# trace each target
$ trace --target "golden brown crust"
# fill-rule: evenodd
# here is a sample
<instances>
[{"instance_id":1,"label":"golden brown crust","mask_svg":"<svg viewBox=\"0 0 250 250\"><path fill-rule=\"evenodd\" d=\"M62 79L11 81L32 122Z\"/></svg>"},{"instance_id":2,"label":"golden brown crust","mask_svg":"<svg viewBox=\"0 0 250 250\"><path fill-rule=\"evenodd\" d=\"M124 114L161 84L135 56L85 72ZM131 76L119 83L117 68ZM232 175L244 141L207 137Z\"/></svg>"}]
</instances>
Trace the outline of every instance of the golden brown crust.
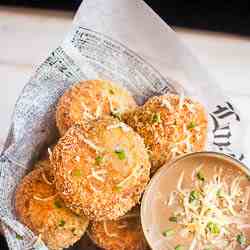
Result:
<instances>
[{"instance_id":1,"label":"golden brown crust","mask_svg":"<svg viewBox=\"0 0 250 250\"><path fill-rule=\"evenodd\" d=\"M106 250L148 250L150 249L147 243L143 233L140 221L140 217L139 213L135 213L135 211L133 211L124 216L124 219L120 219L116 221L92 222L89 227L88 231L90 238L94 241L96 245Z\"/></svg>"},{"instance_id":2,"label":"golden brown crust","mask_svg":"<svg viewBox=\"0 0 250 250\"><path fill-rule=\"evenodd\" d=\"M85 217L80 217L71 212L64 204L57 194L54 186L47 176L43 176L46 174L46 167L44 166L36 168L32 172L25 176L16 191L15 202L16 213L21 222L31 229L36 235L41 235L41 239L45 242L50 249L62 249L68 247L78 241L84 233L88 225L88 221Z\"/></svg>"},{"instance_id":3,"label":"golden brown crust","mask_svg":"<svg viewBox=\"0 0 250 250\"><path fill-rule=\"evenodd\" d=\"M123 88L109 81L105 80L89 80L85 81L82 81L68 89L60 99L57 107L56 116L56 120L57 126L61 135L65 134L65 133L72 125L78 121L88 121L96 119L101 117L104 115L110 115L112 112L117 114L136 107L136 104L132 96Z\"/></svg>"},{"instance_id":4,"label":"golden brown crust","mask_svg":"<svg viewBox=\"0 0 250 250\"><path fill-rule=\"evenodd\" d=\"M176 95L170 94L150 98L144 105L132 111L128 112L123 115L123 120L144 138L144 141L149 150L151 163L152 163L152 173L153 173L164 164L176 156L182 154L199 151L203 150L206 142L207 134L207 118L206 113L202 105L197 102L192 100L189 98L182 98Z\"/></svg>"},{"instance_id":5,"label":"golden brown crust","mask_svg":"<svg viewBox=\"0 0 250 250\"><path fill-rule=\"evenodd\" d=\"M141 195L149 181L150 165L147 152L144 145L142 138L129 127L117 119L110 117L105 117L97 121L92 121L87 125L83 123L76 124L68 130L64 137L60 139L53 152L52 162L53 164L57 189L65 203L69 207L77 213L82 213L92 220L108 220L115 219L123 215L139 202Z\"/></svg>"}]
</instances>

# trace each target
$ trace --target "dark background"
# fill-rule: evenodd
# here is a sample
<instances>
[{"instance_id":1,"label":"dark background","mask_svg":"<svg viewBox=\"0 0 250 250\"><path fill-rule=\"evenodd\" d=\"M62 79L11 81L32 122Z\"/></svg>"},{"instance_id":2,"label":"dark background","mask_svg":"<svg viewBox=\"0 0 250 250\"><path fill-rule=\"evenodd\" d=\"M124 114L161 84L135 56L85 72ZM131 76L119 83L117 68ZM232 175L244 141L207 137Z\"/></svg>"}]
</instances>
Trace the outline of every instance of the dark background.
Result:
<instances>
[{"instance_id":1,"label":"dark background","mask_svg":"<svg viewBox=\"0 0 250 250\"><path fill-rule=\"evenodd\" d=\"M232 33L242 35L250 35L250 1L245 0L245 1L240 0L214 1L205 0L201 1L189 0L144 0L170 25L207 30L208 30ZM83 0L0 0L0 4L22 6L29 6L39 8L62 9L75 11L82 1Z\"/></svg>"},{"instance_id":2,"label":"dark background","mask_svg":"<svg viewBox=\"0 0 250 250\"><path fill-rule=\"evenodd\" d=\"M145 0L169 25L206 30L231 33L239 35L250 36L250 1L229 1L231 0L223 1L215 1L217 2L202 0L204 1L184 0ZM75 11L81 2L81 0L0 0L0 5L18 6L39 8L58 9L73 11ZM7 249L3 237L0 237L0 249L2 250Z\"/></svg>"}]
</instances>

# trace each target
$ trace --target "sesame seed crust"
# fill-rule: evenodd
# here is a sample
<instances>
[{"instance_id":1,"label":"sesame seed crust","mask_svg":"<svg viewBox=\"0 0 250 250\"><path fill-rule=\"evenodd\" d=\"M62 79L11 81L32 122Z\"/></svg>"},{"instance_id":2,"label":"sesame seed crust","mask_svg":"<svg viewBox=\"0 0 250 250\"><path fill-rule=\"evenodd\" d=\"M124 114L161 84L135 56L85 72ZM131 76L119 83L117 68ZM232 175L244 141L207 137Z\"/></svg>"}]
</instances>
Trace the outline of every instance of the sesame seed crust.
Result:
<instances>
[{"instance_id":1,"label":"sesame seed crust","mask_svg":"<svg viewBox=\"0 0 250 250\"><path fill-rule=\"evenodd\" d=\"M132 111L127 112L122 116L123 121L133 128L138 133L144 138L144 142L148 149L152 166L151 172L153 173L165 163L177 156L186 153L200 151L204 149L206 142L208 126L207 117L204 107L199 103L189 98L180 97L180 96L172 94L167 94L165 95L152 97L142 106Z\"/></svg>"},{"instance_id":2,"label":"sesame seed crust","mask_svg":"<svg viewBox=\"0 0 250 250\"><path fill-rule=\"evenodd\" d=\"M134 211L132 211L127 214L128 216L125 215L124 219L121 219L114 221L92 222L89 227L88 232L89 236L95 243L95 244L101 248L108 250L148 250L150 249L148 245L144 236L140 220L140 216L138 211L138 214L134 214Z\"/></svg>"},{"instance_id":3,"label":"sesame seed crust","mask_svg":"<svg viewBox=\"0 0 250 250\"><path fill-rule=\"evenodd\" d=\"M15 200L15 207L17 216L21 222L31 229L36 235L40 235L41 238L50 249L57 250L69 247L79 240L86 230L88 225L88 220L84 217L80 217L75 214L65 207L64 203L56 193L55 186L47 181L51 181L50 176L46 176L46 180L43 174L50 173L50 170L46 169L46 165L49 165L49 162L45 163L38 162L36 163L33 171L23 178L16 191Z\"/></svg>"},{"instance_id":4,"label":"sesame seed crust","mask_svg":"<svg viewBox=\"0 0 250 250\"><path fill-rule=\"evenodd\" d=\"M115 126L122 123L118 120L107 116L97 121L93 121L86 124L81 122L72 126L60 140L54 149L52 158L57 190L67 206L77 213L86 215L89 219L97 221L106 220L113 220L123 215L138 203L145 188L149 180L150 168L150 164L146 148L141 137L131 129L124 130L123 126Z\"/></svg>"},{"instance_id":5,"label":"sesame seed crust","mask_svg":"<svg viewBox=\"0 0 250 250\"><path fill-rule=\"evenodd\" d=\"M104 80L89 80L85 81L82 81L74 85L63 94L58 103L56 113L56 123L60 133L62 135L75 123L80 120L87 121L94 120L104 115L107 115L119 112L120 113L133 108L137 106L133 98L127 90L120 86L110 81Z\"/></svg>"}]
</instances>

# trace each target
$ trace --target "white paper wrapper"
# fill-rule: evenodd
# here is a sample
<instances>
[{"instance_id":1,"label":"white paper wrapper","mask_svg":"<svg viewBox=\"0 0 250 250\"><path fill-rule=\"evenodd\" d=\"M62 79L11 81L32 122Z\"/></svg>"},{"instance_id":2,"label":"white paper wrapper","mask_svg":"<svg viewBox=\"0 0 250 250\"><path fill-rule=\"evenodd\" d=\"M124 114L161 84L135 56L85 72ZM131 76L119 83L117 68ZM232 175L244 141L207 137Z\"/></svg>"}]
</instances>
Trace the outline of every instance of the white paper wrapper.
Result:
<instances>
[{"instance_id":1,"label":"white paper wrapper","mask_svg":"<svg viewBox=\"0 0 250 250\"><path fill-rule=\"evenodd\" d=\"M85 0L78 11L74 20L72 28L61 45L57 48L37 70L23 90L16 104L8 138L0 158L0 216L2 224L10 249L46 249L43 243L38 241L31 231L17 221L14 210L13 199L16 186L20 181L24 174L28 172L30 166L44 146L52 141L56 134L54 114L56 104L58 99L68 87L82 79L102 78L112 80L121 84L131 91L140 105L149 97L170 91L191 96L204 104L209 115L209 137L207 149L226 153L238 159L247 161L246 156L246 149L241 146L244 139L245 125L234 105L202 67L173 31L141 0ZM22 240L16 238L17 234L22 236ZM94 249L85 247L85 250Z\"/></svg>"}]
</instances>

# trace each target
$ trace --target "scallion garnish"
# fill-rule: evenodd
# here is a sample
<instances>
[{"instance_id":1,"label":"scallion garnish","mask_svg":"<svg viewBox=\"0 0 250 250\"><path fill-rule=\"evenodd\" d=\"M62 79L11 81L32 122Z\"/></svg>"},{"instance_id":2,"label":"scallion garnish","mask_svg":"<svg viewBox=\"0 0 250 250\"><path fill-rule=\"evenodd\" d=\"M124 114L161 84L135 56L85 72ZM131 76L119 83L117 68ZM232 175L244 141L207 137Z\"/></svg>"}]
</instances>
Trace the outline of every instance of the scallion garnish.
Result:
<instances>
[{"instance_id":1,"label":"scallion garnish","mask_svg":"<svg viewBox=\"0 0 250 250\"><path fill-rule=\"evenodd\" d=\"M205 177L203 173L204 172L198 171L196 176L197 176L198 179L202 181L205 181Z\"/></svg>"},{"instance_id":2,"label":"scallion garnish","mask_svg":"<svg viewBox=\"0 0 250 250\"><path fill-rule=\"evenodd\" d=\"M21 235L17 234L16 235L16 239L19 240L23 240L23 237Z\"/></svg>"},{"instance_id":3,"label":"scallion garnish","mask_svg":"<svg viewBox=\"0 0 250 250\"><path fill-rule=\"evenodd\" d=\"M81 175L81 170L80 169L77 169L73 170L73 175L77 177L80 177Z\"/></svg>"},{"instance_id":4,"label":"scallion garnish","mask_svg":"<svg viewBox=\"0 0 250 250\"><path fill-rule=\"evenodd\" d=\"M240 245L244 245L246 243L246 239L244 235L242 233L238 235L237 235L236 239L237 241Z\"/></svg>"},{"instance_id":5,"label":"scallion garnish","mask_svg":"<svg viewBox=\"0 0 250 250\"><path fill-rule=\"evenodd\" d=\"M174 235L175 231L172 229L168 229L166 230L161 234L165 237L169 237L173 235Z\"/></svg>"},{"instance_id":6,"label":"scallion garnish","mask_svg":"<svg viewBox=\"0 0 250 250\"><path fill-rule=\"evenodd\" d=\"M211 222L210 221L207 225L208 230L212 233L212 234L217 235L220 233L220 229L218 225L218 224Z\"/></svg>"},{"instance_id":7,"label":"scallion garnish","mask_svg":"<svg viewBox=\"0 0 250 250\"><path fill-rule=\"evenodd\" d=\"M152 123L159 123L161 120L160 113L154 113L152 117Z\"/></svg>"},{"instance_id":8,"label":"scallion garnish","mask_svg":"<svg viewBox=\"0 0 250 250\"><path fill-rule=\"evenodd\" d=\"M112 96L114 94L114 90L113 89L109 89L109 92Z\"/></svg>"},{"instance_id":9,"label":"scallion garnish","mask_svg":"<svg viewBox=\"0 0 250 250\"><path fill-rule=\"evenodd\" d=\"M184 249L183 246L179 245L178 244L175 248L175 250L183 250Z\"/></svg>"},{"instance_id":10,"label":"scallion garnish","mask_svg":"<svg viewBox=\"0 0 250 250\"><path fill-rule=\"evenodd\" d=\"M196 127L196 125L194 121L192 121L187 125L187 129L190 130Z\"/></svg>"},{"instance_id":11,"label":"scallion garnish","mask_svg":"<svg viewBox=\"0 0 250 250\"><path fill-rule=\"evenodd\" d=\"M66 223L63 219L61 220L60 220L58 225L60 226L58 227L63 227Z\"/></svg>"},{"instance_id":12,"label":"scallion garnish","mask_svg":"<svg viewBox=\"0 0 250 250\"><path fill-rule=\"evenodd\" d=\"M115 153L120 160L124 160L126 157L125 151L122 149L119 149L115 150Z\"/></svg>"},{"instance_id":13,"label":"scallion garnish","mask_svg":"<svg viewBox=\"0 0 250 250\"><path fill-rule=\"evenodd\" d=\"M220 189L219 188L216 194L217 197L220 198L222 197L222 190Z\"/></svg>"},{"instance_id":14,"label":"scallion garnish","mask_svg":"<svg viewBox=\"0 0 250 250\"><path fill-rule=\"evenodd\" d=\"M60 200L55 200L54 203L55 208L62 208L62 204Z\"/></svg>"},{"instance_id":15,"label":"scallion garnish","mask_svg":"<svg viewBox=\"0 0 250 250\"><path fill-rule=\"evenodd\" d=\"M196 200L198 200L198 199L200 195L198 191L194 190L190 192L189 199L189 203L191 203Z\"/></svg>"},{"instance_id":16,"label":"scallion garnish","mask_svg":"<svg viewBox=\"0 0 250 250\"><path fill-rule=\"evenodd\" d=\"M103 159L103 157L101 156L97 156L95 159L95 163L96 165L100 165L102 163Z\"/></svg>"}]
</instances>

